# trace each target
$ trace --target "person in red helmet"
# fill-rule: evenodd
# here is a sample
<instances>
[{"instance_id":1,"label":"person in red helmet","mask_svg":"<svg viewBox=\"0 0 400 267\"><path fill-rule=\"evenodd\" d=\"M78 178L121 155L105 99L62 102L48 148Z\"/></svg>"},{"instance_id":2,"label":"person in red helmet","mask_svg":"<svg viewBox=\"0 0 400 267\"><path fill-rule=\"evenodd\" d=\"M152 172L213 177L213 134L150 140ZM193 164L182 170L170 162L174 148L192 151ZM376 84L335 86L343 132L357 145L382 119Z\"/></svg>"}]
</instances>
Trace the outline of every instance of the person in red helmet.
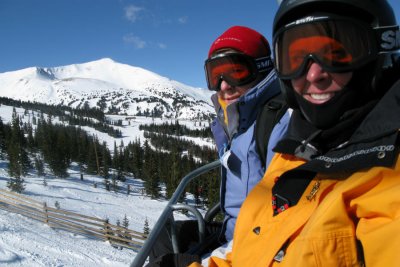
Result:
<instances>
[{"instance_id":1,"label":"person in red helmet","mask_svg":"<svg viewBox=\"0 0 400 267\"><path fill-rule=\"evenodd\" d=\"M204 67L208 89L216 92L211 97L216 113L216 117L211 124L211 128L217 148L221 164L221 175L220 208L225 216L221 227L213 225L212 230L199 250L193 252L186 244L196 247L191 242L195 243L197 236L197 222L192 220L176 221L174 223L179 241L180 253L173 253L169 227L163 227L157 243L153 246L148 267L153 266L186 266L186 263L195 260L201 261L200 257L206 257L214 248L218 248L215 252L230 250L230 246L238 212L245 198L252 189L261 179L274 153L272 149L285 134L288 124L290 114L281 95L280 85L273 65L269 43L263 35L253 29L243 26L232 26L226 30L214 40L210 47ZM259 118L269 122L258 122ZM208 244L205 249L201 250L204 244Z\"/></svg>"},{"instance_id":2,"label":"person in red helmet","mask_svg":"<svg viewBox=\"0 0 400 267\"><path fill-rule=\"evenodd\" d=\"M274 61L283 92L289 105L293 110L287 134L274 149L276 153L260 183L255 186L242 205L235 227L232 252L222 257L211 257L208 266L308 266L400 266L400 256L398 249L400 242L400 130L400 32L392 8L386 0L283 0L275 16L273 30ZM200 265L194 262L191 267Z\"/></svg>"},{"instance_id":3,"label":"person in red helmet","mask_svg":"<svg viewBox=\"0 0 400 267\"><path fill-rule=\"evenodd\" d=\"M222 233L224 239L228 241L232 240L234 227L239 209L246 196L261 179L273 155L272 149L285 133L287 128L289 113L284 114L276 124L272 131L268 143L267 155L259 155L256 142L256 134L257 116L266 104L272 99L278 97L281 93L278 80L272 63L270 46L266 38L258 32L245 26L232 26L224 32L211 44L205 66L206 78L209 90L217 91L211 98L217 115L215 120L210 125L222 164L221 201L221 208L225 215Z\"/></svg>"}]
</instances>

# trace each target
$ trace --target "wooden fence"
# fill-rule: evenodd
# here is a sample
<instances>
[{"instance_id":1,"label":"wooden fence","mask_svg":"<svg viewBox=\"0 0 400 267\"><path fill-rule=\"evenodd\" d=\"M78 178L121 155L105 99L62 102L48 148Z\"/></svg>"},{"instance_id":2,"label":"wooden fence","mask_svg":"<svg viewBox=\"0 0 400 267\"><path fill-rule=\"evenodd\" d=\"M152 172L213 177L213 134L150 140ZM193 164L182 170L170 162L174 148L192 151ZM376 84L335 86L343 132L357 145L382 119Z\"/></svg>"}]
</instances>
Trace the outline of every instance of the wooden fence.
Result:
<instances>
[{"instance_id":1,"label":"wooden fence","mask_svg":"<svg viewBox=\"0 0 400 267\"><path fill-rule=\"evenodd\" d=\"M65 230L71 232L85 236L93 237L101 240L108 241L114 246L124 247L138 251L142 246L147 237L146 234L115 225L113 225L104 220L56 208L48 207L46 203L40 202L19 194L0 189L0 208L12 212L17 213L35 220L41 221L47 224L52 228Z\"/></svg>"}]
</instances>

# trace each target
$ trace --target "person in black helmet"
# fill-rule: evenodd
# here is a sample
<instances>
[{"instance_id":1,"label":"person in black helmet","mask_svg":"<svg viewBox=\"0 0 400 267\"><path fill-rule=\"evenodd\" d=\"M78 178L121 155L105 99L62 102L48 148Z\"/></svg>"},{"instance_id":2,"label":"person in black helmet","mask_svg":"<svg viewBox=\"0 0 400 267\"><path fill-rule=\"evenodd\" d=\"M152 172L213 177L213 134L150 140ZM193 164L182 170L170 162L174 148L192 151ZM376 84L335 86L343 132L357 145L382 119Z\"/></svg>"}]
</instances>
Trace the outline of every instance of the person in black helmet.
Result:
<instances>
[{"instance_id":1,"label":"person in black helmet","mask_svg":"<svg viewBox=\"0 0 400 267\"><path fill-rule=\"evenodd\" d=\"M262 180L247 197L239 213L234 235L232 252L224 259L212 257L208 266L400 266L400 157L400 65L399 61L400 33L392 8L386 0L283 0L276 14L273 29L274 60L281 86L289 105L293 110L286 137L280 141L274 149L276 153Z\"/></svg>"}]
</instances>

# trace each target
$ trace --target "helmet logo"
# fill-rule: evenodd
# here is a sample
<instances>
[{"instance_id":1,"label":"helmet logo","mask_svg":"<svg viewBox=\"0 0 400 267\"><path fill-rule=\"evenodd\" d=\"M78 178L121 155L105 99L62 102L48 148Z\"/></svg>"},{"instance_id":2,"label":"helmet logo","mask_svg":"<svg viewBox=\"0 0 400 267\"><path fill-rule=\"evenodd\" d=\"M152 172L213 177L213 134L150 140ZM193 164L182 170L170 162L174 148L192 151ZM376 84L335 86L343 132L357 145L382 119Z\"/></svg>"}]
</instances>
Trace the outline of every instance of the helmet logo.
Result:
<instances>
[{"instance_id":1,"label":"helmet logo","mask_svg":"<svg viewBox=\"0 0 400 267\"><path fill-rule=\"evenodd\" d=\"M260 71L263 71L271 69L273 67L273 63L270 57L265 57L257 59L256 60L257 69Z\"/></svg>"},{"instance_id":2,"label":"helmet logo","mask_svg":"<svg viewBox=\"0 0 400 267\"><path fill-rule=\"evenodd\" d=\"M381 35L381 41L382 39L381 47L386 50L391 50L400 48L400 31L398 28L396 31L392 30L388 30L383 32Z\"/></svg>"},{"instance_id":3,"label":"helmet logo","mask_svg":"<svg viewBox=\"0 0 400 267\"><path fill-rule=\"evenodd\" d=\"M314 21L315 18L313 16L309 16L301 19L296 20L295 24L301 24Z\"/></svg>"},{"instance_id":4,"label":"helmet logo","mask_svg":"<svg viewBox=\"0 0 400 267\"><path fill-rule=\"evenodd\" d=\"M290 23L287 25L286 26L298 25L308 23L314 22L315 21L327 19L329 17L323 16L317 16L319 17L313 16L308 16L303 18L295 20L294 22Z\"/></svg>"}]
</instances>

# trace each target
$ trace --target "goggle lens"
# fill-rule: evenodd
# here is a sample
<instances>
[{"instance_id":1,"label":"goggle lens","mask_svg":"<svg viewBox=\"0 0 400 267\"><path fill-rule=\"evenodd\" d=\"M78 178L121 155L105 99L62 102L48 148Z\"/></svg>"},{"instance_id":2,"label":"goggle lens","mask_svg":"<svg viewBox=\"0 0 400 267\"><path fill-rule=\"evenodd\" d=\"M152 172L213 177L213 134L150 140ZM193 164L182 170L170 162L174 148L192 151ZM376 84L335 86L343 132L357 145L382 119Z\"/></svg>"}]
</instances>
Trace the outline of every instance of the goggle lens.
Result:
<instances>
[{"instance_id":1,"label":"goggle lens","mask_svg":"<svg viewBox=\"0 0 400 267\"><path fill-rule=\"evenodd\" d=\"M299 39L295 41L289 45L289 57L290 63L289 68L289 72L296 72L302 65L307 56L312 55L316 56L318 59L326 65L332 66L337 65L350 65L353 61L353 57L346 49L343 45L336 40L329 37L323 36L313 36Z\"/></svg>"},{"instance_id":2,"label":"goggle lens","mask_svg":"<svg viewBox=\"0 0 400 267\"><path fill-rule=\"evenodd\" d=\"M289 26L275 36L275 57L278 74L281 79L291 79L301 76L304 72L308 64L310 58L319 64L326 70L332 72L341 72L350 71L365 63L373 57L375 49L374 44L370 43L371 37L371 33L368 28L356 23L342 20L324 20L292 26Z\"/></svg>"},{"instance_id":3,"label":"goggle lens","mask_svg":"<svg viewBox=\"0 0 400 267\"><path fill-rule=\"evenodd\" d=\"M224 63L226 64L219 65L211 69L211 76L214 84L218 83L221 76L229 77L231 79L237 81L237 83L241 83L239 82L244 81L250 76L251 76L251 71L248 66L241 63Z\"/></svg>"},{"instance_id":4,"label":"goggle lens","mask_svg":"<svg viewBox=\"0 0 400 267\"><path fill-rule=\"evenodd\" d=\"M218 55L205 61L205 70L208 89L217 91L220 90L220 84L223 79L232 86L243 86L255 80L259 72L267 70L272 68L272 62L270 57L261 58L256 60L253 58L244 54L238 53L228 53L224 54Z\"/></svg>"}]
</instances>

